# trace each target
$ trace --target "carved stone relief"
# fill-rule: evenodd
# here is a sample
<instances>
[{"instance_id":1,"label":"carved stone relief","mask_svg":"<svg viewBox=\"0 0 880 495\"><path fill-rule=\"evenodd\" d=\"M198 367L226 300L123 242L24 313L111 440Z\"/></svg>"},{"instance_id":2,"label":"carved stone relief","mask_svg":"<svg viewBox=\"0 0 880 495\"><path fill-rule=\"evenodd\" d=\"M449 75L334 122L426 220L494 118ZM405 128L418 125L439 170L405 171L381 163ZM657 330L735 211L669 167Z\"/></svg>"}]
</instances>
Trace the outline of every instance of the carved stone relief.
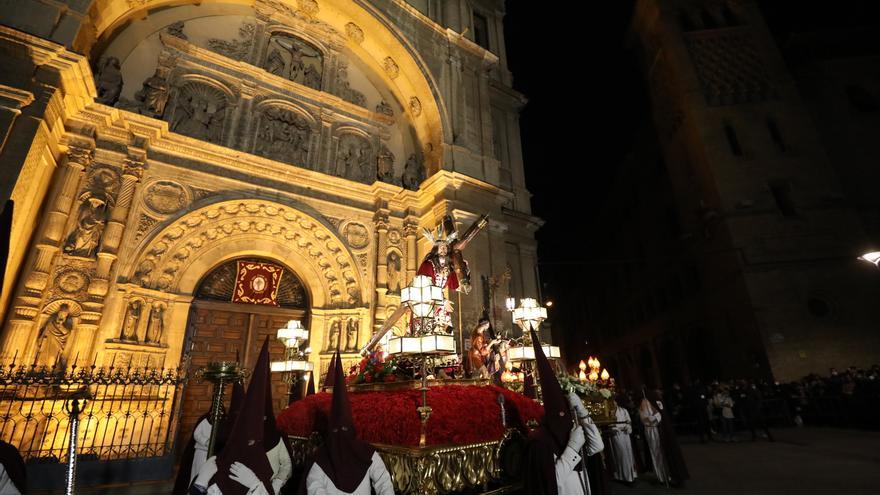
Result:
<instances>
[{"instance_id":1,"label":"carved stone relief","mask_svg":"<svg viewBox=\"0 0 880 495\"><path fill-rule=\"evenodd\" d=\"M387 236L388 242L393 245L399 244L401 237L401 232L397 229L389 229Z\"/></svg>"},{"instance_id":2,"label":"carved stone relief","mask_svg":"<svg viewBox=\"0 0 880 495\"><path fill-rule=\"evenodd\" d=\"M242 236L264 235L274 237L288 245L291 251L309 260L324 277L326 299L332 304L357 304L361 298L355 263L335 236L325 227L311 218L291 209L258 200L236 200L214 204L184 216L169 225L144 248L144 254L132 270L131 280L145 287L163 290L175 290L180 276L203 249Z\"/></svg>"},{"instance_id":3,"label":"carved stone relief","mask_svg":"<svg viewBox=\"0 0 880 495\"><path fill-rule=\"evenodd\" d=\"M358 91L350 87L350 84L348 80L348 68L347 63L343 60L339 60L338 65L336 85L338 96L344 100L356 105L364 107L366 106L366 99L364 95Z\"/></svg>"},{"instance_id":4,"label":"carved stone relief","mask_svg":"<svg viewBox=\"0 0 880 495\"><path fill-rule=\"evenodd\" d=\"M175 132L213 143L220 143L221 141L227 103L226 98L222 91L209 85L191 82L187 82L181 87L176 99L175 107L172 113L170 129Z\"/></svg>"},{"instance_id":5,"label":"carved stone relief","mask_svg":"<svg viewBox=\"0 0 880 495\"><path fill-rule=\"evenodd\" d=\"M308 162L308 157L311 134L311 128L308 121L302 116L296 112L278 107L269 107L263 112L255 146L255 154L276 160L305 167Z\"/></svg>"},{"instance_id":6,"label":"carved stone relief","mask_svg":"<svg viewBox=\"0 0 880 495\"><path fill-rule=\"evenodd\" d=\"M396 295L400 293L402 276L401 275L401 256L395 251L390 251L387 256L387 294Z\"/></svg>"},{"instance_id":7,"label":"carved stone relief","mask_svg":"<svg viewBox=\"0 0 880 495\"><path fill-rule=\"evenodd\" d=\"M345 351L353 351L357 350L358 341L359 325L359 320L355 318L351 318L347 320L346 333L346 342Z\"/></svg>"},{"instance_id":8,"label":"carved stone relief","mask_svg":"<svg viewBox=\"0 0 880 495\"><path fill-rule=\"evenodd\" d=\"M142 89L135 93L134 97L138 102L137 111L142 114L155 118L161 118L164 114L169 97L169 85L167 81L169 70L167 67L158 66L153 75L146 79L143 83Z\"/></svg>"},{"instance_id":9,"label":"carved stone relief","mask_svg":"<svg viewBox=\"0 0 880 495\"><path fill-rule=\"evenodd\" d=\"M331 352L336 350L339 346L339 342L341 331L341 320L335 319L330 323L330 328L328 334L328 338L326 350Z\"/></svg>"},{"instance_id":10,"label":"carved stone relief","mask_svg":"<svg viewBox=\"0 0 880 495\"><path fill-rule=\"evenodd\" d=\"M61 293L69 295L75 295L82 292L88 285L90 280L88 274L76 269L65 269L57 274L55 278L55 285Z\"/></svg>"},{"instance_id":11,"label":"carved stone relief","mask_svg":"<svg viewBox=\"0 0 880 495\"><path fill-rule=\"evenodd\" d=\"M396 63L391 57L386 57L383 62L383 67L386 73L392 80L398 78L400 70L398 65Z\"/></svg>"},{"instance_id":12,"label":"carved stone relief","mask_svg":"<svg viewBox=\"0 0 880 495\"><path fill-rule=\"evenodd\" d=\"M123 84L120 61L115 57L108 57L101 61L96 71L96 79L95 83L97 92L96 102L111 106L114 105L119 98Z\"/></svg>"},{"instance_id":13,"label":"carved stone relief","mask_svg":"<svg viewBox=\"0 0 880 495\"><path fill-rule=\"evenodd\" d=\"M113 169L105 167L100 167L93 170L88 180L86 188L79 196L79 205L76 224L66 239L63 249L64 253L73 256L92 258L96 255L108 216L114 202L115 195L119 187L119 174Z\"/></svg>"},{"instance_id":14,"label":"carved stone relief","mask_svg":"<svg viewBox=\"0 0 880 495\"><path fill-rule=\"evenodd\" d=\"M134 299L129 302L123 321L123 325L120 333L119 340L129 342L138 342L138 330L144 304L143 300L139 299Z\"/></svg>"},{"instance_id":15,"label":"carved stone relief","mask_svg":"<svg viewBox=\"0 0 880 495\"><path fill-rule=\"evenodd\" d=\"M45 305L43 312L47 317L40 327L38 335L34 362L39 365L51 366L56 365L63 368L66 364L66 351L69 338L75 327L82 309L76 302L68 300L57 300Z\"/></svg>"},{"instance_id":16,"label":"carved stone relief","mask_svg":"<svg viewBox=\"0 0 880 495\"><path fill-rule=\"evenodd\" d=\"M184 187L175 182L169 181L159 181L151 184L147 187L144 196L144 202L148 208L157 213L162 214L170 214L179 211L187 205L188 201L187 195Z\"/></svg>"},{"instance_id":17,"label":"carved stone relief","mask_svg":"<svg viewBox=\"0 0 880 495\"><path fill-rule=\"evenodd\" d=\"M343 234L348 244L354 249L363 249L369 245L370 235L369 231L363 224L352 222L346 225L344 229Z\"/></svg>"},{"instance_id":18,"label":"carved stone relief","mask_svg":"<svg viewBox=\"0 0 880 495\"><path fill-rule=\"evenodd\" d=\"M345 27L348 38L357 44L361 44L364 40L364 32L359 26L352 22L348 22Z\"/></svg>"},{"instance_id":19,"label":"carved stone relief","mask_svg":"<svg viewBox=\"0 0 880 495\"><path fill-rule=\"evenodd\" d=\"M402 180L403 187L412 190L417 190L426 177L424 166L419 158L416 154L411 154L406 163L404 169Z\"/></svg>"},{"instance_id":20,"label":"carved stone relief","mask_svg":"<svg viewBox=\"0 0 880 495\"><path fill-rule=\"evenodd\" d=\"M208 39L208 45L211 50L234 60L243 61L247 59L253 44L256 31L256 24L249 22L243 22L239 28L238 39L234 40Z\"/></svg>"},{"instance_id":21,"label":"carved stone relief","mask_svg":"<svg viewBox=\"0 0 880 495\"><path fill-rule=\"evenodd\" d=\"M336 156L336 175L352 180L370 184L376 180L376 165L372 147L368 141L362 136L350 133L340 135Z\"/></svg>"},{"instance_id":22,"label":"carved stone relief","mask_svg":"<svg viewBox=\"0 0 880 495\"><path fill-rule=\"evenodd\" d=\"M160 301L156 301L152 305L143 343L152 344L161 344L164 333L164 315L167 308L167 304Z\"/></svg>"},{"instance_id":23,"label":"carved stone relief","mask_svg":"<svg viewBox=\"0 0 880 495\"><path fill-rule=\"evenodd\" d=\"M146 234L159 220L150 216L145 214L141 214L138 219L136 232L135 237L135 241L138 241L143 238Z\"/></svg>"},{"instance_id":24,"label":"carved stone relief","mask_svg":"<svg viewBox=\"0 0 880 495\"><path fill-rule=\"evenodd\" d=\"M266 71L312 88L320 90L322 85L323 67L323 54L316 48L310 44L292 35L285 33L276 33L270 38L267 58L264 67Z\"/></svg>"},{"instance_id":25,"label":"carved stone relief","mask_svg":"<svg viewBox=\"0 0 880 495\"><path fill-rule=\"evenodd\" d=\"M384 144L381 147L377 157L377 179L383 182L393 184L398 183L394 176L394 164L395 156Z\"/></svg>"},{"instance_id":26,"label":"carved stone relief","mask_svg":"<svg viewBox=\"0 0 880 495\"><path fill-rule=\"evenodd\" d=\"M422 112L422 108L420 100L416 96L412 96L409 101L410 111L414 117L420 116Z\"/></svg>"},{"instance_id":27,"label":"carved stone relief","mask_svg":"<svg viewBox=\"0 0 880 495\"><path fill-rule=\"evenodd\" d=\"M297 0L297 4L300 12L309 17L313 17L318 14L319 8L317 0Z\"/></svg>"},{"instance_id":28,"label":"carved stone relief","mask_svg":"<svg viewBox=\"0 0 880 495\"><path fill-rule=\"evenodd\" d=\"M169 25L166 29L166 32L171 35L184 40L188 40L187 35L183 31L185 25L185 21L179 21Z\"/></svg>"},{"instance_id":29,"label":"carved stone relief","mask_svg":"<svg viewBox=\"0 0 880 495\"><path fill-rule=\"evenodd\" d=\"M376 106L375 112L386 115L390 117L394 117L394 111L390 104L383 100Z\"/></svg>"}]
</instances>

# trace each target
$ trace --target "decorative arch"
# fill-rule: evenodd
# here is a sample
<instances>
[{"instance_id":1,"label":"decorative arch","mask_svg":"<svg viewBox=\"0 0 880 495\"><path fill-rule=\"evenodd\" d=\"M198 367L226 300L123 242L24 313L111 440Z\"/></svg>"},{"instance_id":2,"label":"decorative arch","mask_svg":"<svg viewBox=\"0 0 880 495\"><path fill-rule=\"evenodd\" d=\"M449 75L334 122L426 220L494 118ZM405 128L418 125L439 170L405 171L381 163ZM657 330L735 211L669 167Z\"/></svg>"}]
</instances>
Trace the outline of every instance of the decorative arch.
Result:
<instances>
[{"instance_id":1,"label":"decorative arch","mask_svg":"<svg viewBox=\"0 0 880 495\"><path fill-rule=\"evenodd\" d=\"M257 256L278 260L300 276L314 308L339 308L360 306L366 299L365 289L354 258L345 245L330 228L319 220L293 207L262 199L237 199L215 203L185 214L170 223L147 242L133 264L122 271L130 281L144 288L185 295L192 295L203 275L225 261L244 256Z\"/></svg>"},{"instance_id":2,"label":"decorative arch","mask_svg":"<svg viewBox=\"0 0 880 495\"><path fill-rule=\"evenodd\" d=\"M450 141L447 137L452 135L450 117L446 112L440 87L411 41L405 38L384 14L367 3L359 3L343 0L302 1L298 0L267 0L261 3L275 6L300 17L323 22L347 37L346 46L378 78L383 81L396 100L407 109L417 140L423 149L429 170L436 170L442 157L442 143ZM163 8L192 4L201 4L201 0L96 0L90 12L89 21L94 28L95 38L83 37L74 48L83 53L91 53L93 47L100 47L135 19L142 18L145 12L159 13ZM216 3L218 9L223 5L236 12L254 6L254 0L225 0ZM392 79L384 68L389 57L397 68ZM446 37L446 33L437 31L433 35Z\"/></svg>"}]
</instances>

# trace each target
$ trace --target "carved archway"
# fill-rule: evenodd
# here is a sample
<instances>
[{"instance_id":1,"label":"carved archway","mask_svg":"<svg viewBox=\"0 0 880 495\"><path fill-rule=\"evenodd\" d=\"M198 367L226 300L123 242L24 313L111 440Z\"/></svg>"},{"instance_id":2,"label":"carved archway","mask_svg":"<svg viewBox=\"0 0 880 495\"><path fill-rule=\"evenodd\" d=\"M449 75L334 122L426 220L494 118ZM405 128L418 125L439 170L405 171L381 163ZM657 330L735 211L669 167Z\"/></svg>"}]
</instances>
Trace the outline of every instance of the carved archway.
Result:
<instances>
[{"instance_id":1,"label":"carved archway","mask_svg":"<svg viewBox=\"0 0 880 495\"><path fill-rule=\"evenodd\" d=\"M308 293L313 308L339 308L360 306L366 299L362 280L354 258L345 245L329 227L314 217L292 207L262 199L238 199L216 203L185 214L170 223L147 242L134 263L123 272L130 281L144 288L182 295L192 295L201 277L219 263L239 256L263 256L280 261L300 275Z\"/></svg>"}]
</instances>

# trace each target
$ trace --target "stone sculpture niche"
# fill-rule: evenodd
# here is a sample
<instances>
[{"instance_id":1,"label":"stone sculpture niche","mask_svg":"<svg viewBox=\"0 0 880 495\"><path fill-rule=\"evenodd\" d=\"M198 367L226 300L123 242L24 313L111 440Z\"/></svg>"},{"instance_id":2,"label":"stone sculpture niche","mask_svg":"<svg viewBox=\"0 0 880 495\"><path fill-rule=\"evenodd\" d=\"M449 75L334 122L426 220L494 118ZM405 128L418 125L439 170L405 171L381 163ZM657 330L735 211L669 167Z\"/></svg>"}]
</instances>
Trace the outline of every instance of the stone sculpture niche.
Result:
<instances>
[{"instance_id":1,"label":"stone sculpture niche","mask_svg":"<svg viewBox=\"0 0 880 495\"><path fill-rule=\"evenodd\" d=\"M377 176L376 168L377 166L372 147L366 139L358 135L347 133L340 136L336 156L336 175L356 181L370 184L374 182Z\"/></svg>"},{"instance_id":2,"label":"stone sculpture niche","mask_svg":"<svg viewBox=\"0 0 880 495\"><path fill-rule=\"evenodd\" d=\"M115 104L119 98L123 84L123 79L121 71L121 65L119 59L115 57L108 57L101 61L96 71L96 84L97 95L96 102L111 106Z\"/></svg>"},{"instance_id":3,"label":"stone sculpture niche","mask_svg":"<svg viewBox=\"0 0 880 495\"><path fill-rule=\"evenodd\" d=\"M387 294L392 295L397 295L400 293L401 285L401 256L395 251L390 251L387 256Z\"/></svg>"},{"instance_id":4,"label":"stone sculpture niche","mask_svg":"<svg viewBox=\"0 0 880 495\"><path fill-rule=\"evenodd\" d=\"M332 321L328 335L328 342L327 346L326 351L331 352L335 351L339 345L340 341L341 333L341 321L337 319Z\"/></svg>"},{"instance_id":5,"label":"stone sculpture niche","mask_svg":"<svg viewBox=\"0 0 880 495\"><path fill-rule=\"evenodd\" d=\"M162 339L164 332L164 314L167 306L164 302L158 301L153 303L144 339L144 343L155 344L161 344Z\"/></svg>"},{"instance_id":6,"label":"stone sculpture niche","mask_svg":"<svg viewBox=\"0 0 880 495\"><path fill-rule=\"evenodd\" d=\"M257 136L255 148L255 154L276 160L301 166L306 166L308 158L309 147L311 136L311 128L309 122L301 115L293 111L277 107L269 107L263 113Z\"/></svg>"},{"instance_id":7,"label":"stone sculpture niche","mask_svg":"<svg viewBox=\"0 0 880 495\"><path fill-rule=\"evenodd\" d=\"M321 89L323 74L323 55L319 50L310 44L296 37L286 33L277 33L272 35L269 41L268 53L263 69L273 74L317 90Z\"/></svg>"},{"instance_id":8,"label":"stone sculpture niche","mask_svg":"<svg viewBox=\"0 0 880 495\"><path fill-rule=\"evenodd\" d=\"M348 351L356 351L358 343L359 321L355 318L348 319L346 331L347 335L345 350Z\"/></svg>"},{"instance_id":9,"label":"stone sculpture niche","mask_svg":"<svg viewBox=\"0 0 880 495\"><path fill-rule=\"evenodd\" d=\"M402 180L402 184L404 188L412 190L418 190L419 186L426 178L424 166L421 159L415 154L411 154L405 165Z\"/></svg>"},{"instance_id":10,"label":"stone sculpture niche","mask_svg":"<svg viewBox=\"0 0 880 495\"><path fill-rule=\"evenodd\" d=\"M137 342L139 338L137 334L143 306L143 300L135 299L130 302L125 315L122 328L119 339L122 341L133 342Z\"/></svg>"},{"instance_id":11,"label":"stone sculpture niche","mask_svg":"<svg viewBox=\"0 0 880 495\"><path fill-rule=\"evenodd\" d=\"M191 82L182 85L178 92L173 110L170 117L170 130L193 138L215 143L221 142L227 104L226 98L222 91L209 85Z\"/></svg>"},{"instance_id":12,"label":"stone sculpture niche","mask_svg":"<svg viewBox=\"0 0 880 495\"><path fill-rule=\"evenodd\" d=\"M92 258L96 255L100 245L102 235L112 207L114 203L115 194L119 186L119 179L118 174L108 168L97 168L90 175L86 189L78 196L80 200L76 224L66 239L63 248L64 253L73 256L88 258Z\"/></svg>"}]
</instances>

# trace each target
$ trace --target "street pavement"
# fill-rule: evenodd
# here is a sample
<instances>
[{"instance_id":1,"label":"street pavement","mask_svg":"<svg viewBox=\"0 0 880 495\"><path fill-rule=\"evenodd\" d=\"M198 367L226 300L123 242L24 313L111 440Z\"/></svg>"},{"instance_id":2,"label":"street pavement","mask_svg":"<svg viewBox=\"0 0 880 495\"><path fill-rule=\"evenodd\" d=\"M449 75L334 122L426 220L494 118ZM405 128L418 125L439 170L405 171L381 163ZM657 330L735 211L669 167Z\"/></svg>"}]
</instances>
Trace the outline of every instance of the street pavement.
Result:
<instances>
[{"instance_id":1,"label":"street pavement","mask_svg":"<svg viewBox=\"0 0 880 495\"><path fill-rule=\"evenodd\" d=\"M659 483L649 474L642 475L632 487L612 482L612 495L735 495L869 495L880 495L880 432L808 427L773 430L776 442L770 443L765 440L751 441L747 434L734 443L699 443L695 437L681 437L680 441L691 477L683 489L667 488ZM78 490L83 495L132 495L165 494L170 492L170 483L157 483Z\"/></svg>"},{"instance_id":2,"label":"street pavement","mask_svg":"<svg viewBox=\"0 0 880 495\"><path fill-rule=\"evenodd\" d=\"M776 442L771 443L761 439L753 443L747 433L734 443L699 443L695 437L682 437L680 440L691 478L682 489L665 488L650 475L646 475L631 487L612 482L612 495L643 495L678 492L690 495L766 494L819 495L839 495L880 494L880 432L873 432L825 428L787 428L772 431Z\"/></svg>"}]
</instances>

